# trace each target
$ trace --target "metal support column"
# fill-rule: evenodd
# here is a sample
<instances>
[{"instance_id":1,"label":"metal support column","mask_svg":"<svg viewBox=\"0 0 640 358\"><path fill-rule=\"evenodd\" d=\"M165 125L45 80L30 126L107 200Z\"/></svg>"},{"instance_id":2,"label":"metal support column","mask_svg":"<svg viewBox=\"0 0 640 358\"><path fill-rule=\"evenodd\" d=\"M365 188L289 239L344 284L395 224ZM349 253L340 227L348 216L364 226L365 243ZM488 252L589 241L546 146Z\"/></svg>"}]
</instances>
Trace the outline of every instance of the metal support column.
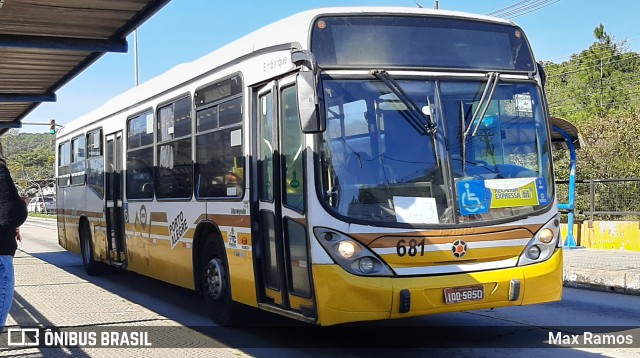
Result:
<instances>
[{"instance_id":1,"label":"metal support column","mask_svg":"<svg viewBox=\"0 0 640 358\"><path fill-rule=\"evenodd\" d=\"M576 151L571 138L566 132L557 126L553 126L553 130L560 134L565 138L570 154L570 167L569 182L568 203L564 204L558 204L558 209L568 211L567 236L564 242L564 248L572 248L576 247L576 242L573 234L575 201L575 194L576 168L577 164Z\"/></svg>"}]
</instances>

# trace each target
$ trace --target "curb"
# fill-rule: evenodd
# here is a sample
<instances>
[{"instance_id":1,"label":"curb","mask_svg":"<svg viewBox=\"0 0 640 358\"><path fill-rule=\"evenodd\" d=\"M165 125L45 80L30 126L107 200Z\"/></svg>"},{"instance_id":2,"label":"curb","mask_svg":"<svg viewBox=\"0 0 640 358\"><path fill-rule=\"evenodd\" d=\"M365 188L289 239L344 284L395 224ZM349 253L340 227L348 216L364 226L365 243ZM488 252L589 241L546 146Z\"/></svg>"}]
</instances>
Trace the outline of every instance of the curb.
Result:
<instances>
[{"instance_id":1,"label":"curb","mask_svg":"<svg viewBox=\"0 0 640 358\"><path fill-rule=\"evenodd\" d=\"M606 271L595 269L569 267L565 267L563 276L564 286L575 288L583 288L601 291L612 292L633 295L640 295L640 269L628 270L614 270Z\"/></svg>"}]
</instances>

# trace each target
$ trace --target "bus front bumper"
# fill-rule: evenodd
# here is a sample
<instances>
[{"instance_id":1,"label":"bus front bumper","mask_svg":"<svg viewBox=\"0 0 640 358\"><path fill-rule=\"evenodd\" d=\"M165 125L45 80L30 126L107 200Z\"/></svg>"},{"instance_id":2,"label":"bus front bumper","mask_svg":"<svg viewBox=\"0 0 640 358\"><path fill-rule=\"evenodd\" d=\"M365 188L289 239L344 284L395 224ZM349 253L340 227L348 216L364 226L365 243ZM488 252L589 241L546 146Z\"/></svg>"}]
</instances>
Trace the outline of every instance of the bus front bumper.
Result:
<instances>
[{"instance_id":1,"label":"bus front bumper","mask_svg":"<svg viewBox=\"0 0 640 358\"><path fill-rule=\"evenodd\" d=\"M549 260L532 265L480 272L462 274L400 278L380 277L363 277L349 274L337 265L315 265L313 269L318 313L318 323L322 325L330 325L348 322L402 318L439 313L534 304L561 300L563 282L562 278L563 262L561 249L557 249ZM479 285L485 287L483 300L446 304L443 289ZM408 312L401 313L401 291L409 292L410 302ZM512 292L512 280L519 282L519 293L516 298Z\"/></svg>"}]
</instances>

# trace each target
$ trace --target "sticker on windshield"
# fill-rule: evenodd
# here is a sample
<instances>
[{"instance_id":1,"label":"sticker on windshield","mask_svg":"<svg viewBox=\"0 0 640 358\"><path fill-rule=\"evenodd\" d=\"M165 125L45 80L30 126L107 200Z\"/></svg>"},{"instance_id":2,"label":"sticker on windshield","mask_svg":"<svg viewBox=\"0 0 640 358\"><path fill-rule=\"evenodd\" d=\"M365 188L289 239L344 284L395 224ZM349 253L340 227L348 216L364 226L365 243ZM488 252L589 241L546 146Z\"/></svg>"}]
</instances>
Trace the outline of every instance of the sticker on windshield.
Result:
<instances>
[{"instance_id":1,"label":"sticker on windshield","mask_svg":"<svg viewBox=\"0 0 640 358\"><path fill-rule=\"evenodd\" d=\"M490 193L490 208L503 208L529 206L534 206L548 203L546 188L543 178L517 178L515 179L500 179L486 180L485 185Z\"/></svg>"},{"instance_id":2,"label":"sticker on windshield","mask_svg":"<svg viewBox=\"0 0 640 358\"><path fill-rule=\"evenodd\" d=\"M540 205L546 205L549 203L549 199L547 193L546 180L543 178L537 178L536 181L537 192L538 196L538 200Z\"/></svg>"},{"instance_id":3,"label":"sticker on windshield","mask_svg":"<svg viewBox=\"0 0 640 358\"><path fill-rule=\"evenodd\" d=\"M481 181L462 181L457 183L457 189L459 205L459 210L461 215L473 215L487 213L489 210L489 205L487 204L487 200L485 186L485 182L480 180Z\"/></svg>"},{"instance_id":4,"label":"sticker on windshield","mask_svg":"<svg viewBox=\"0 0 640 358\"><path fill-rule=\"evenodd\" d=\"M393 199L397 222L401 223L422 224L438 224L439 220L435 198L427 197L404 197L394 196Z\"/></svg>"},{"instance_id":5,"label":"sticker on windshield","mask_svg":"<svg viewBox=\"0 0 640 358\"><path fill-rule=\"evenodd\" d=\"M528 94L516 94L515 97L516 104L516 108L517 112L521 112L532 113L532 103L531 96Z\"/></svg>"}]
</instances>

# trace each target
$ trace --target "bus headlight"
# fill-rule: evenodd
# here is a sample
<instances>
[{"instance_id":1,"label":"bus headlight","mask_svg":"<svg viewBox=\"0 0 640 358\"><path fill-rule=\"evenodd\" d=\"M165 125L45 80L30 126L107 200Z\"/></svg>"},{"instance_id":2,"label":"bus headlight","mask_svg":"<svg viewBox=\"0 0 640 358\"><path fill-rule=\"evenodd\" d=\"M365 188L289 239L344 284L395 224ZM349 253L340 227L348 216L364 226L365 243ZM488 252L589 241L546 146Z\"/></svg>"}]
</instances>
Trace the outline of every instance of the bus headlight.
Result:
<instances>
[{"instance_id":1,"label":"bus headlight","mask_svg":"<svg viewBox=\"0 0 640 358\"><path fill-rule=\"evenodd\" d=\"M527 245L524 251L520 256L518 262L518 266L528 265L544 261L550 258L558 245L560 233L559 226L559 222L556 217L545 224L532 238Z\"/></svg>"},{"instance_id":2,"label":"bus headlight","mask_svg":"<svg viewBox=\"0 0 640 358\"><path fill-rule=\"evenodd\" d=\"M551 229L547 228L546 228L542 230L538 233L539 239L542 243L549 244L554 238L554 233Z\"/></svg>"},{"instance_id":3,"label":"bus headlight","mask_svg":"<svg viewBox=\"0 0 640 358\"><path fill-rule=\"evenodd\" d=\"M369 249L347 235L331 229L322 227L315 227L314 233L318 241L337 264L347 271L353 274L363 276L393 276L394 274L390 267L380 259Z\"/></svg>"},{"instance_id":4,"label":"bus headlight","mask_svg":"<svg viewBox=\"0 0 640 358\"><path fill-rule=\"evenodd\" d=\"M338 247L337 249L339 253L344 259L348 259L352 258L355 254L357 250L357 245L355 242L346 240L338 243Z\"/></svg>"}]
</instances>

